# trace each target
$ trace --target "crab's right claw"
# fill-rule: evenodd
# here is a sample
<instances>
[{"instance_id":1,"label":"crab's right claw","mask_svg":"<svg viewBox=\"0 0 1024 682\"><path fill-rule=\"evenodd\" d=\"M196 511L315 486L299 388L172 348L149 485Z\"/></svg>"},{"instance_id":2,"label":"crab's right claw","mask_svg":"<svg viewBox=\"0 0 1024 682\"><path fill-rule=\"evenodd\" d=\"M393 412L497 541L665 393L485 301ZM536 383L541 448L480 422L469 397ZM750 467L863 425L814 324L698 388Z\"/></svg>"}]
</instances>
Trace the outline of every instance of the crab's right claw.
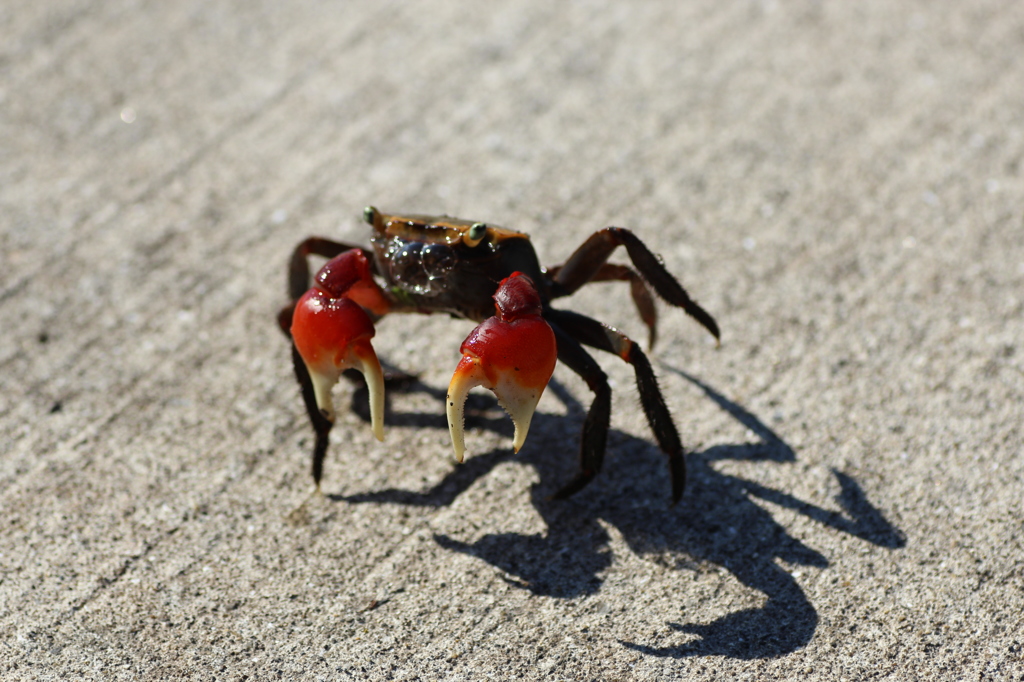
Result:
<instances>
[{"instance_id":1,"label":"crab's right claw","mask_svg":"<svg viewBox=\"0 0 1024 682\"><path fill-rule=\"evenodd\" d=\"M530 279L520 273L515 273L500 284L495 296L498 314L486 320L470 333L460 349L463 355L450 383L447 399L447 413L455 457L461 463L465 453L464 428L464 406L469 390L478 385L494 391L500 404L512 417L515 428L513 448L517 452L524 444L535 409L552 374L557 358L557 349L553 330L541 316L540 299Z\"/></svg>"},{"instance_id":2,"label":"crab's right claw","mask_svg":"<svg viewBox=\"0 0 1024 682\"><path fill-rule=\"evenodd\" d=\"M334 414L331 390L344 370L354 368L364 375L369 393L372 431L378 440L383 440L384 386L383 372L370 340L375 334L373 322L361 306L348 298L337 298L315 286L300 298L295 308L291 330L293 341L310 375L317 406L326 419L333 422Z\"/></svg>"}]
</instances>

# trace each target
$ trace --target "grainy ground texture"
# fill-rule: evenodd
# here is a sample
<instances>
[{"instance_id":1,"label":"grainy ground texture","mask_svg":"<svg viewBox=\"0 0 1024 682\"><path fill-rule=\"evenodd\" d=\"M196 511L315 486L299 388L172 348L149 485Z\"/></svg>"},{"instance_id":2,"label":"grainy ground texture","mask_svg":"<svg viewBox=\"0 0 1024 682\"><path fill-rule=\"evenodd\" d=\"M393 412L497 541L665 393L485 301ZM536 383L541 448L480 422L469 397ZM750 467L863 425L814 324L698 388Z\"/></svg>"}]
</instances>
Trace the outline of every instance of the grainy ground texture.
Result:
<instances>
[{"instance_id":1,"label":"grainy ground texture","mask_svg":"<svg viewBox=\"0 0 1024 682\"><path fill-rule=\"evenodd\" d=\"M7 0L0 9L0 675L4 680L119 679L1024 680L1024 4L1018 2L830 1L474 3ZM722 325L722 348L683 313L661 305L660 340L650 355L689 451L690 482L682 503L671 506L667 468L642 416L630 367L608 354L599 358L616 390L605 469L588 488L564 503L548 498L575 473L578 438L592 393L563 367L544 396L525 449L510 453L511 424L486 392L474 399L466 465L453 465L442 397L470 324L440 316L392 316L379 323L376 350L394 366L417 373L418 382L389 396L386 443L375 442L362 413L366 397L345 384L321 496L311 495L310 430L275 313L284 302L288 251L307 234L364 242L361 208L450 214L529 232L545 264L558 264L593 231L610 224L632 227ZM644 339L624 285L604 282L561 302Z\"/></svg>"}]
</instances>

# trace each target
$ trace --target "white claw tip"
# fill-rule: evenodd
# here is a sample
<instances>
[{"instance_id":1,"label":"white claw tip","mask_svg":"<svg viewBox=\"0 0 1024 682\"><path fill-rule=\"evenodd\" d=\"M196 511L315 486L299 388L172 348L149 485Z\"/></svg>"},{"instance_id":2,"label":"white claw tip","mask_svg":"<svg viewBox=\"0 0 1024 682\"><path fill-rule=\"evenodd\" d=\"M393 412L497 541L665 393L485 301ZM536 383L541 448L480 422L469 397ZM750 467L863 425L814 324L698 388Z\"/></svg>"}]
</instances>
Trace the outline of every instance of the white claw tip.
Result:
<instances>
[{"instance_id":1,"label":"white claw tip","mask_svg":"<svg viewBox=\"0 0 1024 682\"><path fill-rule=\"evenodd\" d=\"M486 380L478 359L467 357L463 357L454 373L448 390L446 410L455 459L459 463L464 462L465 450L464 425L464 407L469 392L473 387L482 385Z\"/></svg>"},{"instance_id":2,"label":"white claw tip","mask_svg":"<svg viewBox=\"0 0 1024 682\"><path fill-rule=\"evenodd\" d=\"M499 400L501 407L509 414L513 421L515 429L513 440L513 450L517 453L525 443L534 413L540 398L542 391L536 391L526 390L515 382L513 378L499 380L498 385L493 389Z\"/></svg>"},{"instance_id":3,"label":"white claw tip","mask_svg":"<svg viewBox=\"0 0 1024 682\"><path fill-rule=\"evenodd\" d=\"M464 406L469 390L479 385L492 390L497 397L500 405L512 418L515 427L512 448L517 453L525 443L533 415L544 388L530 389L520 384L514 374L503 376L499 374L496 381L489 380L479 359L467 356L460 362L453 376L447 396L447 416L456 460L462 463L465 451L464 432Z\"/></svg>"},{"instance_id":4,"label":"white claw tip","mask_svg":"<svg viewBox=\"0 0 1024 682\"><path fill-rule=\"evenodd\" d=\"M324 418L333 422L334 418L334 410L331 392L334 385L337 382L340 371L317 371L316 369L308 368L316 402L319 409Z\"/></svg>"},{"instance_id":5,"label":"white claw tip","mask_svg":"<svg viewBox=\"0 0 1024 682\"><path fill-rule=\"evenodd\" d=\"M384 424L385 388L383 370L375 353L368 342L363 346L355 349L349 354L348 364L358 370L363 374L368 390L372 432L378 441L384 442Z\"/></svg>"}]
</instances>

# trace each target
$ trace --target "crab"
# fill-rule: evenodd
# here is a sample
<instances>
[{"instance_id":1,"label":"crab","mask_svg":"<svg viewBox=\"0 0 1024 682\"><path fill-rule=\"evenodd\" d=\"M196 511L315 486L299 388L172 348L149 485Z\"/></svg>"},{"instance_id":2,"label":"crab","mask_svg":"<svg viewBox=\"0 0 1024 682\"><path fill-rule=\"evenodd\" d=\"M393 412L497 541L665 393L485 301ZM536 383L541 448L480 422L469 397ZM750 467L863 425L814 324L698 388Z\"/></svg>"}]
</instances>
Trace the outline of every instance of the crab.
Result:
<instances>
[{"instance_id":1,"label":"crab","mask_svg":"<svg viewBox=\"0 0 1024 682\"><path fill-rule=\"evenodd\" d=\"M316 236L307 238L294 248L288 270L290 303L279 313L279 325L291 339L294 369L316 437L312 457L312 476L319 490L331 429L336 419L331 390L343 372L361 372L368 388L371 430L378 440L384 440L384 372L372 345L375 322L388 313L441 313L479 323L460 347L461 356L447 393L447 416L456 461L465 458L464 405L470 389L481 386L491 390L514 421L513 449L517 452L525 442L533 414L558 360L582 378L594 395L583 426L579 452L580 471L553 496L566 499L586 486L602 468L610 422L611 392L607 376L584 346L614 354L633 367L643 409L660 449L668 456L673 503L681 499L686 483L684 448L650 363L640 346L621 332L580 313L554 308L551 302L570 295L589 282L628 281L635 307L648 330L649 346L656 340L657 316L651 289L670 305L683 309L720 342L719 328L713 317L697 304L644 243L626 228L610 227L595 232L561 265L543 269L527 234L488 224L443 216L388 214L368 206L362 215L371 228L371 249ZM618 246L624 246L633 266L606 262ZM329 259L311 281L310 255Z\"/></svg>"}]
</instances>

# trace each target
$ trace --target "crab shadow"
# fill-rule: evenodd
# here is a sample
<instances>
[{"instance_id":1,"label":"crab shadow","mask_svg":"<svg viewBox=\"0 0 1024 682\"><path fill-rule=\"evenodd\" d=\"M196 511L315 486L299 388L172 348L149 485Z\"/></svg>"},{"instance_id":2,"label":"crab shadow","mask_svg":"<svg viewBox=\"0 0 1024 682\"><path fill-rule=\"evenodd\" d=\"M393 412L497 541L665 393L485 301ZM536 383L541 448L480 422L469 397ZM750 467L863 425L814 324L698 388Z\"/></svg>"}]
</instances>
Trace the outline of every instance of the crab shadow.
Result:
<instances>
[{"instance_id":1,"label":"crab shadow","mask_svg":"<svg viewBox=\"0 0 1024 682\"><path fill-rule=\"evenodd\" d=\"M694 578L714 564L728 570L741 584L766 596L760 607L735 611L710 622L666 623L668 630L687 634L678 645L661 646L621 640L621 645L650 656L679 657L715 655L741 659L773 658L807 645L818 626L818 614L793 576L778 563L826 568L829 559L791 535L757 500L792 510L828 528L892 550L905 544L904 536L873 506L852 476L832 470L839 489L837 510L825 509L767 486L719 471L715 464L727 461L795 462L795 452L756 416L697 379L681 371L671 369L702 390L706 396L758 437L758 442L715 446L688 454L689 483L681 503L670 507L665 460L654 444L614 430L609 434L609 456L602 475L568 502L548 499L573 474L575 462L564 456L566 423L577 426L583 419L584 407L555 380L548 386L567 407L569 419L536 414L529 444L516 456L504 449L473 457L424 492L390 489L333 498L351 503L390 503L436 507L446 506L502 461L520 461L537 468L541 481L531 489L531 501L548 529L540 534L490 533L470 543L438 533L434 537L439 546L480 558L499 569L508 583L538 595L565 599L598 593L613 557L606 525L615 527L634 554L649 557ZM500 419L482 419L467 426L506 430ZM485 397L476 407L484 414L491 405ZM432 419L422 425L437 426Z\"/></svg>"}]
</instances>

